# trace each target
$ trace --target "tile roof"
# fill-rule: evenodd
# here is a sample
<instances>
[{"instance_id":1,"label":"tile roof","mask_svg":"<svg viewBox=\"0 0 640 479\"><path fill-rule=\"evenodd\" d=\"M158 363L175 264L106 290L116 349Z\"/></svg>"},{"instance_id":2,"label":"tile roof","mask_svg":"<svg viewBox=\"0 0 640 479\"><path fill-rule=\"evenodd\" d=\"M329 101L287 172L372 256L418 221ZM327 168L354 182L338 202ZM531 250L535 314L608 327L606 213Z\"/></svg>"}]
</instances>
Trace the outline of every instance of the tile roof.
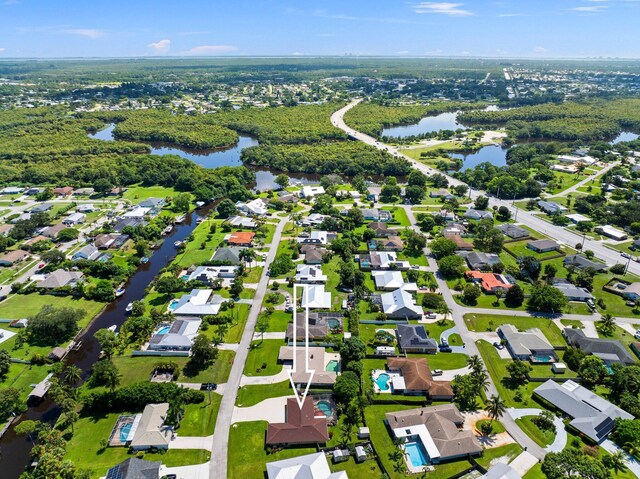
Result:
<instances>
[{"instance_id":1,"label":"tile roof","mask_svg":"<svg viewBox=\"0 0 640 479\"><path fill-rule=\"evenodd\" d=\"M267 433L266 444L323 444L327 442L329 438L326 417L315 417L314 414L315 409L312 398L307 397L300 408L295 398L288 398L285 411L285 423L272 423L268 425Z\"/></svg>"}]
</instances>

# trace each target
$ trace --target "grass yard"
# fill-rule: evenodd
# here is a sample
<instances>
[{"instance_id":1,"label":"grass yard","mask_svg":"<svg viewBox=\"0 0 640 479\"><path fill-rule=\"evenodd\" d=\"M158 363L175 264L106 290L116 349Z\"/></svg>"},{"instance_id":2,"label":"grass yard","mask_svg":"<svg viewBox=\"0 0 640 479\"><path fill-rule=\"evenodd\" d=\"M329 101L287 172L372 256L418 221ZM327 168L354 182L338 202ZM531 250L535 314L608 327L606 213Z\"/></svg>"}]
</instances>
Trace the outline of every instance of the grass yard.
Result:
<instances>
[{"instance_id":1,"label":"grass yard","mask_svg":"<svg viewBox=\"0 0 640 479\"><path fill-rule=\"evenodd\" d=\"M69 296L65 297L61 296L43 295L36 293L32 293L27 295L13 295L5 301L0 304L0 318L13 319L20 319L29 317L34 315L40 311L44 305L51 305L57 308L66 307L77 309L82 309L85 313L84 317L79 323L81 327L85 327L104 307L105 303L98 302L84 299L75 299Z\"/></svg>"},{"instance_id":2,"label":"grass yard","mask_svg":"<svg viewBox=\"0 0 640 479\"><path fill-rule=\"evenodd\" d=\"M542 430L532 421L537 416L525 416L516 420L516 423L520 426L522 430L540 446L545 447L554 441L556 434L554 431Z\"/></svg>"},{"instance_id":3,"label":"grass yard","mask_svg":"<svg viewBox=\"0 0 640 479\"><path fill-rule=\"evenodd\" d=\"M523 479L546 479L546 475L542 473L541 467L541 463L536 463L523 477Z\"/></svg>"},{"instance_id":4,"label":"grass yard","mask_svg":"<svg viewBox=\"0 0 640 479\"><path fill-rule=\"evenodd\" d=\"M566 346L566 342L562 336L560 329L550 320L545 318L523 317L496 316L484 314L469 313L463 316L470 330L475 331L495 331L501 324L511 324L521 330L533 328L539 328L550 342L555 346Z\"/></svg>"},{"instance_id":5,"label":"grass yard","mask_svg":"<svg viewBox=\"0 0 640 479\"><path fill-rule=\"evenodd\" d=\"M577 320L574 320L562 319L560 320L562 324L568 327L582 329L583 325L581 321Z\"/></svg>"},{"instance_id":6,"label":"grass yard","mask_svg":"<svg viewBox=\"0 0 640 479\"><path fill-rule=\"evenodd\" d=\"M9 371L5 377L0 382L0 388L4 388L13 387L17 389L21 392L21 396L26 400L32 389L30 384L36 384L43 380L47 375L49 371L48 365L44 365L40 366L17 363L11 363Z\"/></svg>"},{"instance_id":7,"label":"grass yard","mask_svg":"<svg viewBox=\"0 0 640 479\"><path fill-rule=\"evenodd\" d=\"M611 275L602 274L598 274L594 277L593 286L593 294L598 300L601 299L604 301L606 308L602 308L598 307L598 311L602 313L608 313L614 316L630 317L639 316L640 312L633 306L627 306L624 298L615 294L603 290L603 286L611 279ZM615 277L626 281L633 282L640 281L640 278L633 275L627 275L623 276L619 275L615 275Z\"/></svg>"},{"instance_id":8,"label":"grass yard","mask_svg":"<svg viewBox=\"0 0 640 479\"><path fill-rule=\"evenodd\" d=\"M504 248L509 251L517 257L520 256L532 256L540 261L544 261L559 254L557 250L541 253L536 252L533 250L528 248L527 243L531 240L522 240L524 241L511 242L504 245Z\"/></svg>"},{"instance_id":9,"label":"grass yard","mask_svg":"<svg viewBox=\"0 0 640 479\"><path fill-rule=\"evenodd\" d=\"M392 212L394 218L392 224L398 224L403 227L408 226L412 226L409 220L405 210L399 207L383 207L382 210L387 210Z\"/></svg>"},{"instance_id":10,"label":"grass yard","mask_svg":"<svg viewBox=\"0 0 640 479\"><path fill-rule=\"evenodd\" d=\"M286 344L280 340L265 340L263 341L252 341L251 348L248 354L243 374L249 376L270 376L279 373L282 369L282 365L277 363L278 355L280 347Z\"/></svg>"},{"instance_id":11,"label":"grass yard","mask_svg":"<svg viewBox=\"0 0 640 479\"><path fill-rule=\"evenodd\" d=\"M122 197L135 203L154 197L161 198L172 197L178 194L174 189L160 186L133 186L123 193Z\"/></svg>"},{"instance_id":12,"label":"grass yard","mask_svg":"<svg viewBox=\"0 0 640 479\"><path fill-rule=\"evenodd\" d=\"M336 464L330 463L331 472L346 471L349 479L374 479L382 476L382 473L376 461L372 460L366 461L362 463L356 463L354 458L350 457L348 461Z\"/></svg>"},{"instance_id":13,"label":"grass yard","mask_svg":"<svg viewBox=\"0 0 640 479\"><path fill-rule=\"evenodd\" d=\"M496 459L506 457L510 460L519 455L522 451L522 447L518 444L513 443L498 447L485 449L481 457L480 457L475 460L482 466L488 469L492 465Z\"/></svg>"},{"instance_id":14,"label":"grass yard","mask_svg":"<svg viewBox=\"0 0 640 479\"><path fill-rule=\"evenodd\" d=\"M429 366L431 370L437 369L450 370L464 368L466 365L468 356L461 353L439 353L426 355L418 354L408 354L407 357L414 357L425 358L428 362Z\"/></svg>"},{"instance_id":15,"label":"grass yard","mask_svg":"<svg viewBox=\"0 0 640 479\"><path fill-rule=\"evenodd\" d=\"M476 430L481 431L481 429L482 425L486 423L487 424L491 422L492 430L492 434L498 434L506 431L505 430L505 429L501 422L497 420L491 421L487 419L483 420L481 420L477 422L475 426Z\"/></svg>"},{"instance_id":16,"label":"grass yard","mask_svg":"<svg viewBox=\"0 0 640 479\"><path fill-rule=\"evenodd\" d=\"M273 384L260 385L244 386L239 389L236 401L236 406L241 407L247 407L255 405L266 399L275 397L286 396L290 396L294 394L289 379L282 382Z\"/></svg>"},{"instance_id":17,"label":"grass yard","mask_svg":"<svg viewBox=\"0 0 640 479\"><path fill-rule=\"evenodd\" d=\"M112 413L101 416L93 417L82 417L75 423L73 436L69 438L65 459L71 460L78 468L90 471L91 477L98 478L105 475L108 468L130 457L135 457L135 455L130 455L126 447L113 447L101 448L100 441L108 439L119 413ZM165 453L144 453L144 460L159 460L167 466L174 466L204 463L209 460L210 452L202 450L171 450ZM67 435L72 431L68 430Z\"/></svg>"},{"instance_id":18,"label":"grass yard","mask_svg":"<svg viewBox=\"0 0 640 479\"><path fill-rule=\"evenodd\" d=\"M315 448L287 448L274 453L268 454L265 448L265 439L268 422L264 421L235 423L232 427L229 435L228 462L229 467L228 476L232 478L263 478L266 467L266 463L317 452Z\"/></svg>"},{"instance_id":19,"label":"grass yard","mask_svg":"<svg viewBox=\"0 0 640 479\"><path fill-rule=\"evenodd\" d=\"M185 436L208 436L214 433L217 416L222 399L221 395L211 392L211 403L209 404L208 396L205 396L204 402L200 404L190 404L186 406L184 417L180 423L180 427L177 431L178 435Z\"/></svg>"},{"instance_id":20,"label":"grass yard","mask_svg":"<svg viewBox=\"0 0 640 479\"><path fill-rule=\"evenodd\" d=\"M276 311L269 316L269 327L268 332L285 332L287 328L288 323L292 321L292 317L291 313L287 313L283 311Z\"/></svg>"}]
</instances>

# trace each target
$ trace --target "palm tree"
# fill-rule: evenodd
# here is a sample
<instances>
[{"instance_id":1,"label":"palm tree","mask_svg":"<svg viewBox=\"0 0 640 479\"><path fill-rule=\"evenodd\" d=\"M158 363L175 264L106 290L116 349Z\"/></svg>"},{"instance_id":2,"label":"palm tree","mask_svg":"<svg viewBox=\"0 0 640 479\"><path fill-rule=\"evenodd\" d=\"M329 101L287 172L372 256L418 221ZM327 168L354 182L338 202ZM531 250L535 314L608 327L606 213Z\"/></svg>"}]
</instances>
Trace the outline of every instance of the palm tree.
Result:
<instances>
[{"instance_id":1,"label":"palm tree","mask_svg":"<svg viewBox=\"0 0 640 479\"><path fill-rule=\"evenodd\" d=\"M467 362L467 366L474 372L479 372L484 370L484 365L481 358L477 355L473 355L468 358Z\"/></svg>"},{"instance_id":2,"label":"palm tree","mask_svg":"<svg viewBox=\"0 0 640 479\"><path fill-rule=\"evenodd\" d=\"M626 471L627 468L626 463L627 459L626 454L622 451L618 450L610 455L609 460L609 468L613 470L617 474Z\"/></svg>"},{"instance_id":3,"label":"palm tree","mask_svg":"<svg viewBox=\"0 0 640 479\"><path fill-rule=\"evenodd\" d=\"M113 369L108 370L105 379L105 385L113 392L120 384L120 379L121 375L115 368L111 368Z\"/></svg>"},{"instance_id":4,"label":"palm tree","mask_svg":"<svg viewBox=\"0 0 640 479\"><path fill-rule=\"evenodd\" d=\"M342 443L346 445L350 442L353 434L353 429L354 425L353 424L349 422L344 422L341 428Z\"/></svg>"},{"instance_id":5,"label":"palm tree","mask_svg":"<svg viewBox=\"0 0 640 479\"><path fill-rule=\"evenodd\" d=\"M82 376L82 370L75 365L71 365L66 368L64 376L64 382L69 386L74 386L80 381Z\"/></svg>"},{"instance_id":6,"label":"palm tree","mask_svg":"<svg viewBox=\"0 0 640 479\"><path fill-rule=\"evenodd\" d=\"M488 390L490 382L489 377L486 371L483 370L471 375L477 390L477 396L482 391L486 392Z\"/></svg>"},{"instance_id":7,"label":"palm tree","mask_svg":"<svg viewBox=\"0 0 640 479\"><path fill-rule=\"evenodd\" d=\"M615 319L610 313L605 313L602 317L600 321L598 322L601 330L603 334L607 336L611 335L615 328L616 322L615 324Z\"/></svg>"},{"instance_id":8,"label":"palm tree","mask_svg":"<svg viewBox=\"0 0 640 479\"><path fill-rule=\"evenodd\" d=\"M389 459L394 462L402 461L403 457L403 453L399 447L395 447L397 448L394 448L393 452L389 453Z\"/></svg>"},{"instance_id":9,"label":"palm tree","mask_svg":"<svg viewBox=\"0 0 640 479\"><path fill-rule=\"evenodd\" d=\"M257 256L255 252L252 248L248 248L240 251L239 255L242 260L246 263L248 262L249 264L249 270L251 270L252 263L256 258Z\"/></svg>"},{"instance_id":10,"label":"palm tree","mask_svg":"<svg viewBox=\"0 0 640 479\"><path fill-rule=\"evenodd\" d=\"M443 315L443 319L446 320L449 314L451 314L452 310L450 309L448 305L444 304L443 305L439 307L437 311L441 314Z\"/></svg>"},{"instance_id":11,"label":"palm tree","mask_svg":"<svg viewBox=\"0 0 640 479\"><path fill-rule=\"evenodd\" d=\"M491 419L490 424L495 420L502 416L506 411L506 407L504 402L499 396L492 395L487 401L485 408L485 410L489 415Z\"/></svg>"}]
</instances>

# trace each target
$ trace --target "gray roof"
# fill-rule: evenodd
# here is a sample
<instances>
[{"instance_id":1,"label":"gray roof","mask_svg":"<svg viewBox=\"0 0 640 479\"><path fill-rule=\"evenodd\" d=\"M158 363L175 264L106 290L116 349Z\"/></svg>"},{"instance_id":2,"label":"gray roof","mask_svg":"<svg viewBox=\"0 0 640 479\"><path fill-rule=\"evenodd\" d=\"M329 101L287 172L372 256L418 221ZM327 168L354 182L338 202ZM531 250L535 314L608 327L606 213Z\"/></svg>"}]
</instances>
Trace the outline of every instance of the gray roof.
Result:
<instances>
[{"instance_id":1,"label":"gray roof","mask_svg":"<svg viewBox=\"0 0 640 479\"><path fill-rule=\"evenodd\" d=\"M401 349L424 348L433 348L437 349L437 343L435 339L429 338L423 325L403 324L398 324L397 326L398 344Z\"/></svg>"},{"instance_id":2,"label":"gray roof","mask_svg":"<svg viewBox=\"0 0 640 479\"><path fill-rule=\"evenodd\" d=\"M615 418L628 419L633 419L633 416L585 388L570 380L560 385L553 380L549 380L534 390L533 392L574 419L569 424L598 443L605 439L613 427Z\"/></svg>"},{"instance_id":3,"label":"gray roof","mask_svg":"<svg viewBox=\"0 0 640 479\"><path fill-rule=\"evenodd\" d=\"M537 327L520 333L512 324L505 324L498 327L498 332L507 342L511 351L518 356L527 356L533 354L537 351L548 351L553 350L553 347L543 334Z\"/></svg>"},{"instance_id":4,"label":"gray roof","mask_svg":"<svg viewBox=\"0 0 640 479\"><path fill-rule=\"evenodd\" d=\"M537 205L542 209L548 212L553 212L551 213L560 212L566 210L566 208L559 204L554 202L542 201L538 201Z\"/></svg>"},{"instance_id":5,"label":"gray roof","mask_svg":"<svg viewBox=\"0 0 640 479\"><path fill-rule=\"evenodd\" d=\"M607 362L619 362L626 365L631 365L637 363L633 357L619 340L610 339L592 338L587 337L581 329L565 328L563 332L568 344L576 347L586 353L594 354Z\"/></svg>"},{"instance_id":6,"label":"gray roof","mask_svg":"<svg viewBox=\"0 0 640 479\"><path fill-rule=\"evenodd\" d=\"M223 247L217 249L212 257L212 261L226 262L233 264L240 264L240 256L239 258L240 251L244 248L234 247Z\"/></svg>"},{"instance_id":7,"label":"gray roof","mask_svg":"<svg viewBox=\"0 0 640 479\"><path fill-rule=\"evenodd\" d=\"M552 248L558 248L559 246L557 242L549 239L541 239L539 240L531 241L527 242L527 246L536 249L542 250Z\"/></svg>"},{"instance_id":8,"label":"gray roof","mask_svg":"<svg viewBox=\"0 0 640 479\"><path fill-rule=\"evenodd\" d=\"M143 226L147 224L147 221L142 218L128 217L124 218L120 218L117 222L113 227L113 231L120 233L125 227L129 226L134 227L139 226Z\"/></svg>"},{"instance_id":9,"label":"gray roof","mask_svg":"<svg viewBox=\"0 0 640 479\"><path fill-rule=\"evenodd\" d=\"M500 264L501 260L497 254L490 253L476 252L471 252L464 255L469 265L472 269L480 269L486 266L490 267L496 264Z\"/></svg>"},{"instance_id":10,"label":"gray roof","mask_svg":"<svg viewBox=\"0 0 640 479\"><path fill-rule=\"evenodd\" d=\"M571 300L584 301L589 299L593 300L594 298L592 294L587 290L585 288L581 288L567 282L561 282L553 284L553 286L561 291L565 296Z\"/></svg>"},{"instance_id":11,"label":"gray roof","mask_svg":"<svg viewBox=\"0 0 640 479\"><path fill-rule=\"evenodd\" d=\"M148 208L155 208L164 206L165 200L161 198L155 198L151 197L138 203L138 206Z\"/></svg>"},{"instance_id":12,"label":"gray roof","mask_svg":"<svg viewBox=\"0 0 640 479\"><path fill-rule=\"evenodd\" d=\"M36 287L40 288L53 289L62 287L75 282L82 278L83 274L82 272L70 272L62 269L58 269L52 273L45 279L37 283Z\"/></svg>"},{"instance_id":13,"label":"gray roof","mask_svg":"<svg viewBox=\"0 0 640 479\"><path fill-rule=\"evenodd\" d=\"M563 263L565 267L571 265L581 269L593 268L597 271L603 270L607 268L606 264L601 263L590 260L584 256L579 254L569 255L564 258Z\"/></svg>"},{"instance_id":14,"label":"gray roof","mask_svg":"<svg viewBox=\"0 0 640 479\"><path fill-rule=\"evenodd\" d=\"M493 216L492 213L488 211L482 210L477 210L473 208L469 208L464 214L464 217L470 219L478 219L476 220L488 218L492 220Z\"/></svg>"},{"instance_id":15,"label":"gray roof","mask_svg":"<svg viewBox=\"0 0 640 479\"><path fill-rule=\"evenodd\" d=\"M126 460L115 466L110 468L107 473L106 479L158 479L160 473L161 461L149 461L140 459L133 457Z\"/></svg>"},{"instance_id":16,"label":"gray roof","mask_svg":"<svg viewBox=\"0 0 640 479\"><path fill-rule=\"evenodd\" d=\"M422 318L422 308L418 305L416 303L412 295L404 289L398 289L391 292L382 294L379 296L381 297L382 309L384 313L390 316L395 317Z\"/></svg>"},{"instance_id":17,"label":"gray roof","mask_svg":"<svg viewBox=\"0 0 640 479\"><path fill-rule=\"evenodd\" d=\"M92 244L90 244L85 246L71 256L75 259L85 258L88 259L93 259L99 255L99 250Z\"/></svg>"},{"instance_id":18,"label":"gray roof","mask_svg":"<svg viewBox=\"0 0 640 479\"><path fill-rule=\"evenodd\" d=\"M500 230L505 235L513 239L526 237L530 235L528 231L520 227L510 224L505 223L501 225L496 226L496 229Z\"/></svg>"}]
</instances>

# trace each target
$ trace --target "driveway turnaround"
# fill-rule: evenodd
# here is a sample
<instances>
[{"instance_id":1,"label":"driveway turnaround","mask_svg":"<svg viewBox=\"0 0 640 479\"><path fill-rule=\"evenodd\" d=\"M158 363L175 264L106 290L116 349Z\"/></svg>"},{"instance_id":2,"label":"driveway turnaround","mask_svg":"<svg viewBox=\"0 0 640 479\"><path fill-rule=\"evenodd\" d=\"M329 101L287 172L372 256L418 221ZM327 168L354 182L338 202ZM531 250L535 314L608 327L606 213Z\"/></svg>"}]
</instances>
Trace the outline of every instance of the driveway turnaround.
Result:
<instances>
[{"instance_id":1,"label":"driveway turnaround","mask_svg":"<svg viewBox=\"0 0 640 479\"><path fill-rule=\"evenodd\" d=\"M548 452L552 452L556 453L560 452L565 448L567 441L567 433L563 421L555 415L554 418L554 425L556 429L556 436L554 442L544 449ZM538 416L542 411L541 409L533 408L509 408L508 410L510 415L515 419L521 418L525 416Z\"/></svg>"},{"instance_id":2,"label":"driveway turnaround","mask_svg":"<svg viewBox=\"0 0 640 479\"><path fill-rule=\"evenodd\" d=\"M247 376L243 375L240 382L240 386L256 385L273 384L283 382L289 378L287 371L291 367L283 367L281 371L278 374L269 376Z\"/></svg>"},{"instance_id":3,"label":"driveway turnaround","mask_svg":"<svg viewBox=\"0 0 640 479\"><path fill-rule=\"evenodd\" d=\"M610 440L606 439L601 445L607 452L612 453L616 452L621 451L625 454L626 458L626 462L625 464L628 468L635 476L640 478L640 462L630 455L625 451Z\"/></svg>"}]
</instances>

